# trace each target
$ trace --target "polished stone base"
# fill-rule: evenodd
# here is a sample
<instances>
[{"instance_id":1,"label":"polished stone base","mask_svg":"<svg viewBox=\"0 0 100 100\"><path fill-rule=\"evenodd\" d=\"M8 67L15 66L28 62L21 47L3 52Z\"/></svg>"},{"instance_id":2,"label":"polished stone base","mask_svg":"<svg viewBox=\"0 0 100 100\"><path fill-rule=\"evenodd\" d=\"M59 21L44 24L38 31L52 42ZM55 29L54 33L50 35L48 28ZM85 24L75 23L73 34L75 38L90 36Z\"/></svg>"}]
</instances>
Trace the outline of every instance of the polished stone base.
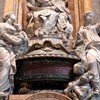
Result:
<instances>
[{"instance_id":1,"label":"polished stone base","mask_svg":"<svg viewBox=\"0 0 100 100\"><path fill-rule=\"evenodd\" d=\"M13 95L9 96L9 100L72 100L70 98L62 94L54 92L52 92L44 91L39 93L27 95Z\"/></svg>"}]
</instances>

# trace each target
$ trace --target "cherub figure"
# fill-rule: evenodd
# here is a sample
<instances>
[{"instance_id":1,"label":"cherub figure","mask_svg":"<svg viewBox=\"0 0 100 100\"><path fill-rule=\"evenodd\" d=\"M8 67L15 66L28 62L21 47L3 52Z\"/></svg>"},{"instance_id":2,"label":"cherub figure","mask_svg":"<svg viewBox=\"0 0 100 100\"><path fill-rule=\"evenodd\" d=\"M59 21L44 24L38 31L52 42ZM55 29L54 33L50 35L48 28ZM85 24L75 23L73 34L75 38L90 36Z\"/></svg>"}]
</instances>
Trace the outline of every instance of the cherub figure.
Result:
<instances>
[{"instance_id":1,"label":"cherub figure","mask_svg":"<svg viewBox=\"0 0 100 100\"><path fill-rule=\"evenodd\" d=\"M78 76L74 78L76 79L72 82L69 82L69 83L66 89L64 90L65 94L69 95L67 94L69 94L73 99L76 94L76 98L80 100L85 100L83 99L88 100L90 98L93 93L91 88L90 83L93 78L93 74L91 74L91 72L85 70L87 69L83 66L85 65L80 62L79 62L75 64L73 70L73 72ZM74 97L73 95L74 93Z\"/></svg>"},{"instance_id":2,"label":"cherub figure","mask_svg":"<svg viewBox=\"0 0 100 100\"><path fill-rule=\"evenodd\" d=\"M17 32L13 35L23 39L23 43L18 45L14 46L14 52L18 57L18 55L22 55L26 53L28 49L28 38L25 32L24 32L21 24L17 24L15 25L16 31Z\"/></svg>"}]
</instances>

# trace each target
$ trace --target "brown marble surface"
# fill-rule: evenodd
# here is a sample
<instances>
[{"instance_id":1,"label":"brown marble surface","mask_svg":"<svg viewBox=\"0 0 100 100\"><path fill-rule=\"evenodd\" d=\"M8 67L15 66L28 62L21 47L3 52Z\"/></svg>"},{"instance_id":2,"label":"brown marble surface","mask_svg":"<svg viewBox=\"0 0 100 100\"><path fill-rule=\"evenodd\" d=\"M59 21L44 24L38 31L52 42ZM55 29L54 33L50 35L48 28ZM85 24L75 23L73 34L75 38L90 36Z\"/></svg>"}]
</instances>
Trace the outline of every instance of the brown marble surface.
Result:
<instances>
[{"instance_id":1,"label":"brown marble surface","mask_svg":"<svg viewBox=\"0 0 100 100\"><path fill-rule=\"evenodd\" d=\"M4 11L5 0L0 0L0 21L1 23Z\"/></svg>"},{"instance_id":2,"label":"brown marble surface","mask_svg":"<svg viewBox=\"0 0 100 100\"><path fill-rule=\"evenodd\" d=\"M100 22L100 0L92 0L93 2L93 10L95 14L95 22Z\"/></svg>"}]
</instances>

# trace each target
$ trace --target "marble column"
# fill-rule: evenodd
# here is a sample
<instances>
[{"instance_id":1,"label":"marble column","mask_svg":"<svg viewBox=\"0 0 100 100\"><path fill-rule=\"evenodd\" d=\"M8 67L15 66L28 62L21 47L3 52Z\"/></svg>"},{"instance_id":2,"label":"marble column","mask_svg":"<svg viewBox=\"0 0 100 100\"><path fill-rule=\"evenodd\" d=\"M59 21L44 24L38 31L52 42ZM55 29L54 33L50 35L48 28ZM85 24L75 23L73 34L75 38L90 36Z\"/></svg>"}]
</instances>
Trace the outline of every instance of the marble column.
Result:
<instances>
[{"instance_id":1,"label":"marble column","mask_svg":"<svg viewBox=\"0 0 100 100\"><path fill-rule=\"evenodd\" d=\"M22 4L23 0L19 0L19 8L18 19L18 23L22 24Z\"/></svg>"},{"instance_id":2,"label":"marble column","mask_svg":"<svg viewBox=\"0 0 100 100\"><path fill-rule=\"evenodd\" d=\"M5 4L4 11L4 16L10 12L14 11L13 10L13 0L5 0Z\"/></svg>"},{"instance_id":3,"label":"marble column","mask_svg":"<svg viewBox=\"0 0 100 100\"><path fill-rule=\"evenodd\" d=\"M84 13L91 12L93 10L92 7L92 0L84 0Z\"/></svg>"},{"instance_id":4,"label":"marble column","mask_svg":"<svg viewBox=\"0 0 100 100\"><path fill-rule=\"evenodd\" d=\"M92 0L68 0L69 8L71 12L73 27L74 27L74 31L72 35L73 35L75 41L76 39L77 41L77 32L79 31L79 27L83 25L84 25L84 17L82 16L86 15L84 14L90 11L92 11Z\"/></svg>"},{"instance_id":5,"label":"marble column","mask_svg":"<svg viewBox=\"0 0 100 100\"><path fill-rule=\"evenodd\" d=\"M83 16L88 12L91 12L92 10L92 0L80 0L78 1L78 5L79 9L78 7L79 11L79 23L80 25L78 26L84 25L84 20Z\"/></svg>"},{"instance_id":6,"label":"marble column","mask_svg":"<svg viewBox=\"0 0 100 100\"><path fill-rule=\"evenodd\" d=\"M16 14L17 18L17 23L20 23L21 25L22 21L22 0L5 0L4 14L4 16L9 13L12 12L14 12Z\"/></svg>"}]
</instances>

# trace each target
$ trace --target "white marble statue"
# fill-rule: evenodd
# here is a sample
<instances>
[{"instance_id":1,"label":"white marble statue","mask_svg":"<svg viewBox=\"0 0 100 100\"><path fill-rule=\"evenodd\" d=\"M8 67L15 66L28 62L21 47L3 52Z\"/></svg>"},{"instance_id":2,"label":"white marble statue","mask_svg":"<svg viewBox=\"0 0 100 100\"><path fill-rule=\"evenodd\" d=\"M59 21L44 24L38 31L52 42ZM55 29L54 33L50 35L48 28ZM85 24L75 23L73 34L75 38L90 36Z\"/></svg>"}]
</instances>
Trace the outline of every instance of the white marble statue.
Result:
<instances>
[{"instance_id":1,"label":"white marble statue","mask_svg":"<svg viewBox=\"0 0 100 100\"><path fill-rule=\"evenodd\" d=\"M28 49L28 42L29 44L28 38L25 32L21 30L23 29L21 24L17 24L15 25L16 31L17 32L13 35L18 37L22 39L23 39L23 43L18 45L16 45L13 47L14 53L17 55L15 56L19 56L25 54L26 54L26 53Z\"/></svg>"},{"instance_id":2,"label":"white marble statue","mask_svg":"<svg viewBox=\"0 0 100 100\"><path fill-rule=\"evenodd\" d=\"M96 30L96 27L100 27L100 24L93 24L93 20L94 16L92 12L90 14L90 12L86 14L85 18L86 22L86 26L85 27L81 27L79 33L80 38L83 40L84 46L83 54L81 59L83 59L86 65L87 69L87 71L88 71L92 72L90 73L93 74L93 79L91 81L92 87L94 91L95 92L99 94L100 90L100 69L99 65L100 61L100 55L99 57L100 53L100 47L99 49L100 45L100 36L99 38L98 34Z\"/></svg>"},{"instance_id":3,"label":"white marble statue","mask_svg":"<svg viewBox=\"0 0 100 100\"><path fill-rule=\"evenodd\" d=\"M28 13L29 24L28 22L27 30L26 30L29 35L30 32L31 36L33 32L33 36L37 36L42 35L40 36L47 35L52 35L56 34L61 35L64 39L64 35L65 37L69 36L69 34L73 32L73 28L71 23L71 19L69 10L66 6L67 0L65 3L65 0L27 0L27 5L30 10L29 15Z\"/></svg>"},{"instance_id":4,"label":"white marble statue","mask_svg":"<svg viewBox=\"0 0 100 100\"><path fill-rule=\"evenodd\" d=\"M8 94L6 95L12 94L13 90L14 80L14 74L16 73L16 69L15 56L16 56L15 54L14 47L20 45L24 44L25 42L26 40L27 42L27 38L22 38L25 36L21 36L21 33L20 35L16 35L18 31L17 30L15 26L16 17L14 13L10 13L6 15L3 20L5 22L1 23L0 24L0 96L4 95L2 94Z\"/></svg>"},{"instance_id":5,"label":"white marble statue","mask_svg":"<svg viewBox=\"0 0 100 100\"><path fill-rule=\"evenodd\" d=\"M78 35L83 42L83 46L82 44L81 48L79 48L75 51L78 51L76 52L81 59L81 62L84 67L85 71L82 76L81 74L79 77L79 78L72 83L70 84L72 84L71 89L69 85L65 90L65 94L66 92L67 94L69 87L71 91L72 89L72 85L73 87L78 85L80 88L81 89L82 89L81 86L83 86L85 85L83 84L89 83L91 87L92 92L88 94L90 94L90 98L93 94L94 96L95 94L99 96L100 94L100 38L96 30L97 27L100 27L100 26L99 22L98 24L94 24L93 21L94 16L93 12L88 12L87 14L86 12L85 19L85 26L80 27L80 29L78 33ZM89 97L85 94L86 95L82 95L82 100L88 100L89 98L87 99L85 98ZM81 92L78 95L79 97ZM80 87L80 83L81 85ZM84 92L86 92L85 90Z\"/></svg>"},{"instance_id":6,"label":"white marble statue","mask_svg":"<svg viewBox=\"0 0 100 100\"><path fill-rule=\"evenodd\" d=\"M68 83L68 85L66 89L64 90L65 94L69 95L72 99L79 100L87 100L93 95L93 91L91 87L91 84L90 83L93 78L93 74L91 74L91 72L86 70L86 69L83 63L81 62L79 62L75 64L73 68L73 72L76 74L75 80L74 78L74 81Z\"/></svg>"}]
</instances>

